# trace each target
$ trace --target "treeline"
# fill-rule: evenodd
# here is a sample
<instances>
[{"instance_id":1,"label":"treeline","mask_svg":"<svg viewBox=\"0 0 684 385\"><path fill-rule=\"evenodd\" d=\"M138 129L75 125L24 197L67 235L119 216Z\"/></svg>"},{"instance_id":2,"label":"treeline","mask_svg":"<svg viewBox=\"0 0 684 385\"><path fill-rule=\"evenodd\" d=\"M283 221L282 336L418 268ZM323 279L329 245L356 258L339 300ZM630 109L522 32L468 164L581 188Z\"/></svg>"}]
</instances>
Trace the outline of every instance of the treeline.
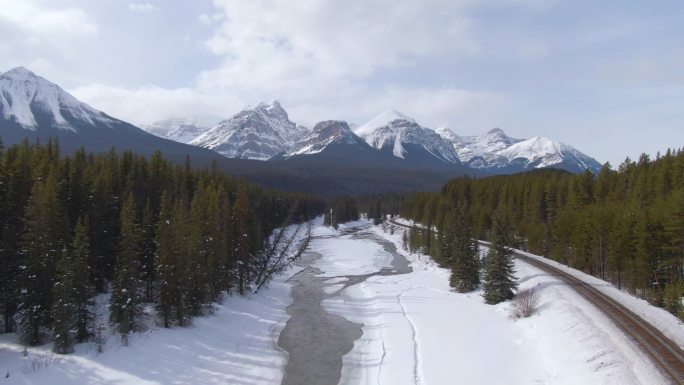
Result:
<instances>
[{"instance_id":1,"label":"treeline","mask_svg":"<svg viewBox=\"0 0 684 385\"><path fill-rule=\"evenodd\" d=\"M387 215L395 216L401 213L404 202L408 194L396 193L386 193L382 194L375 194L363 196L343 196L329 199L324 218L324 224L337 228L339 224L346 222L359 220L362 213L366 214L367 218L373 221L376 225L382 223Z\"/></svg>"},{"instance_id":2,"label":"treeline","mask_svg":"<svg viewBox=\"0 0 684 385\"><path fill-rule=\"evenodd\" d=\"M635 162L628 159L615 170L607 163L596 177L589 172L579 175L553 170L540 170L523 174L476 179L464 178L454 180L445 185L440 193L418 193L411 196L404 207L403 215L428 226L434 226L438 231L447 227L460 206L472 221L473 235L480 239L491 240L493 219L500 216L510 227L509 245L542 255L606 280L678 315L682 315L684 247L684 151L668 151L652 160L644 154ZM440 258L440 248L428 239L421 242Z\"/></svg>"},{"instance_id":3,"label":"treeline","mask_svg":"<svg viewBox=\"0 0 684 385\"><path fill-rule=\"evenodd\" d=\"M360 218L360 214L357 203L356 198L348 196L344 196L333 199L329 202L324 214L324 224L333 227L337 229L339 224L347 222L359 220Z\"/></svg>"},{"instance_id":4,"label":"treeline","mask_svg":"<svg viewBox=\"0 0 684 385\"><path fill-rule=\"evenodd\" d=\"M120 154L113 150L104 154L90 154L82 150L66 156L61 155L56 141L42 145L25 142L5 149L0 142L0 328L3 333L18 331L24 344L39 344L52 334L55 339L55 351L69 352L73 343L91 338L95 334L91 300L96 293L111 293L111 320L124 338L138 327L143 303L155 303L163 326L187 325L192 317L205 313L223 292L240 294L264 284L283 264L287 249L292 250L296 235L282 232L269 239L275 229L291 223L300 223L322 213L324 205L319 199L300 194L267 190L223 174L214 167L195 171L187 160L183 166L174 165L157 153L148 159L129 152Z\"/></svg>"}]
</instances>

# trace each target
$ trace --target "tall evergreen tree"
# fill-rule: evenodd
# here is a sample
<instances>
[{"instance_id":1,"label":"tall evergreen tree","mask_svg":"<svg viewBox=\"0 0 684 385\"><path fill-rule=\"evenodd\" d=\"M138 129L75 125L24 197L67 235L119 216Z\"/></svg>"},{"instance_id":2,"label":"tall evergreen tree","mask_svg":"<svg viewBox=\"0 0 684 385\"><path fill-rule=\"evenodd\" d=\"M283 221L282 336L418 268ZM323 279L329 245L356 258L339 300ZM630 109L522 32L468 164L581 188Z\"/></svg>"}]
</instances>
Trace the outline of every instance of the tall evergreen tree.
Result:
<instances>
[{"instance_id":1,"label":"tall evergreen tree","mask_svg":"<svg viewBox=\"0 0 684 385\"><path fill-rule=\"evenodd\" d=\"M185 321L185 306L183 302L181 283L180 279L181 275L177 261L177 251L175 241L173 208L167 193L164 191L161 201L161 209L156 232L157 234L157 246L158 260L156 274L157 286L156 290L157 298L157 309L164 326L168 328L176 324L184 325Z\"/></svg>"},{"instance_id":2,"label":"tall evergreen tree","mask_svg":"<svg viewBox=\"0 0 684 385\"><path fill-rule=\"evenodd\" d=\"M470 220L464 208L459 206L449 219L452 223L451 227L450 244L450 248L452 256L451 261L451 272L450 285L460 292L469 292L477 289L480 283L480 267L479 250L477 241L474 237Z\"/></svg>"},{"instance_id":3,"label":"tall evergreen tree","mask_svg":"<svg viewBox=\"0 0 684 385\"><path fill-rule=\"evenodd\" d=\"M87 218L80 217L76 225L71 250L69 254L69 268L73 273L72 281L73 283L73 296L75 316L76 336L78 342L84 342L90 337L92 328L91 328L94 317L91 308L93 304L93 298L95 291L92 281L92 274L88 262L90 258L90 251L89 232L88 228L89 222Z\"/></svg>"},{"instance_id":4,"label":"tall evergreen tree","mask_svg":"<svg viewBox=\"0 0 684 385\"><path fill-rule=\"evenodd\" d=\"M250 279L250 270L249 266L251 257L251 219L248 191L243 187L238 192L234 207L234 213L235 217L237 234L236 239L236 250L238 286L238 291L240 295L244 294Z\"/></svg>"},{"instance_id":5,"label":"tall evergreen tree","mask_svg":"<svg viewBox=\"0 0 684 385\"><path fill-rule=\"evenodd\" d=\"M55 262L58 258L64 240L62 235L64 230L63 215L57 191L57 181L52 171L43 182L37 181L34 185L26 211L22 253L24 259L22 279L22 293L19 306L19 322L22 341L27 344L34 345L40 343L40 328L51 323L52 296Z\"/></svg>"},{"instance_id":6,"label":"tall evergreen tree","mask_svg":"<svg viewBox=\"0 0 684 385\"><path fill-rule=\"evenodd\" d=\"M208 247L208 235L211 230L207 228L207 218L209 214L206 210L206 206L207 200L205 191L203 186L199 186L192 200L189 222L189 232L188 253L186 257L186 267L187 271L184 291L188 308L192 316L197 316L202 314L208 285L206 274Z\"/></svg>"},{"instance_id":7,"label":"tall evergreen tree","mask_svg":"<svg viewBox=\"0 0 684 385\"><path fill-rule=\"evenodd\" d=\"M76 309L74 301L76 294L74 287L74 272L71 267L71 256L69 250L65 247L62 252L62 255L57 265L57 277L53 289L54 301L52 310L54 318L53 324L54 342L53 350L57 353L62 354L67 354L73 352L74 339L71 334L75 323L74 317Z\"/></svg>"},{"instance_id":8,"label":"tall evergreen tree","mask_svg":"<svg viewBox=\"0 0 684 385\"><path fill-rule=\"evenodd\" d=\"M499 214L495 214L493 219L492 234L492 245L486 257L485 262L483 289L483 297L488 304L495 304L513 298L514 292L517 288L517 282L514 276L514 269L513 252L508 248L509 240L509 229L506 220Z\"/></svg>"},{"instance_id":9,"label":"tall evergreen tree","mask_svg":"<svg viewBox=\"0 0 684 385\"><path fill-rule=\"evenodd\" d=\"M146 302L154 302L154 296L155 262L156 251L155 236L155 229L157 224L154 215L151 200L148 199L144 208L141 226L141 256L142 258L140 263L142 275L142 279L144 283L144 297Z\"/></svg>"},{"instance_id":10,"label":"tall evergreen tree","mask_svg":"<svg viewBox=\"0 0 684 385\"><path fill-rule=\"evenodd\" d=\"M115 267L115 278L111 300L111 321L116 324L116 330L122 335L122 342L126 345L128 341L128 334L137 328L141 311L142 294L141 292L140 267L139 263L141 254L139 240L140 229L136 220L135 199L132 193L124 202L121 212L121 232L120 249Z\"/></svg>"}]
</instances>

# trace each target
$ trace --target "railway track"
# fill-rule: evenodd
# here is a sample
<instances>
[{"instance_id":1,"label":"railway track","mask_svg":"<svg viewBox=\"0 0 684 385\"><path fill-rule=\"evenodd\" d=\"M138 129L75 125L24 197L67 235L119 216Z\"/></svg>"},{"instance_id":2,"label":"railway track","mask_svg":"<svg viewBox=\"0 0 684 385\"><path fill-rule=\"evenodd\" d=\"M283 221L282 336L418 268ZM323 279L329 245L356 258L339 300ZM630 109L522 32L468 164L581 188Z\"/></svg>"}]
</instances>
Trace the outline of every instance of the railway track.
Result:
<instances>
[{"instance_id":1,"label":"railway track","mask_svg":"<svg viewBox=\"0 0 684 385\"><path fill-rule=\"evenodd\" d=\"M684 385L684 351L675 343L664 335L659 330L630 310L591 285L562 270L536 259L514 252L516 258L525 262L559 279L564 282L605 314L650 357L663 374L671 380L673 384ZM422 230L420 227L403 225L390 219L390 223L397 226ZM482 246L490 246L488 242L478 241Z\"/></svg>"}]
</instances>

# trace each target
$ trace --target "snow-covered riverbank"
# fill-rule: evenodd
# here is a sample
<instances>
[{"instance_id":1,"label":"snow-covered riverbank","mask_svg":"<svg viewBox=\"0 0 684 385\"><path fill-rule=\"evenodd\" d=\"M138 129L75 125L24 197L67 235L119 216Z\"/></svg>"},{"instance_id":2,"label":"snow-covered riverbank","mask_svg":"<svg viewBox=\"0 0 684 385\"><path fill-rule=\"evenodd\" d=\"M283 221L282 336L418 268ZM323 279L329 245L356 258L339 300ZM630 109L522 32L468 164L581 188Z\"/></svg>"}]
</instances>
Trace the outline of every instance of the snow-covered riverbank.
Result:
<instances>
[{"instance_id":1,"label":"snow-covered riverbank","mask_svg":"<svg viewBox=\"0 0 684 385\"><path fill-rule=\"evenodd\" d=\"M639 350L599 311L563 283L522 262L515 262L521 288L535 287L540 296L539 311L529 319L511 319L510 302L492 306L484 304L480 291L467 294L454 293L448 285L449 271L441 268L424 255L409 254L401 250L401 230L397 229L393 234L383 232L379 226L368 230L393 242L411 262L413 273L393 276L376 276L342 291L339 296L326 300L324 305L329 311L363 325L364 335L356 342L352 351L345 356L341 384L491 384L495 383L518 384L657 384L666 382Z\"/></svg>"},{"instance_id":2,"label":"snow-covered riverbank","mask_svg":"<svg viewBox=\"0 0 684 385\"><path fill-rule=\"evenodd\" d=\"M391 234L365 221L342 225L338 231L317 224L310 250L321 255L313 264L325 279L327 299L322 302L327 311L363 325L363 334L344 357L340 384L347 384L533 384L657 384L666 383L640 351L600 312L563 283L522 262L515 262L521 288L535 287L540 296L539 312L527 319L511 319L510 302L492 306L484 304L479 292L460 294L452 291L448 285L449 271L438 267L426 256L407 253L401 249L401 228ZM187 383L280 384L288 355L277 347L278 336L289 318L285 310L291 303L291 284L286 281L301 269L291 268L256 295L226 298L214 315L195 319L193 327L168 329L151 326L147 332L133 334L128 347L121 347L117 337L110 337L103 353L96 353L93 344L79 344L75 354L64 356L51 355L49 346L30 348L25 358L14 334L0 336L0 384L183 384ZM364 275L391 268L392 256L373 236L388 240L410 261L413 271L405 274L373 276L360 283L344 288L347 279L339 276Z\"/></svg>"}]
</instances>

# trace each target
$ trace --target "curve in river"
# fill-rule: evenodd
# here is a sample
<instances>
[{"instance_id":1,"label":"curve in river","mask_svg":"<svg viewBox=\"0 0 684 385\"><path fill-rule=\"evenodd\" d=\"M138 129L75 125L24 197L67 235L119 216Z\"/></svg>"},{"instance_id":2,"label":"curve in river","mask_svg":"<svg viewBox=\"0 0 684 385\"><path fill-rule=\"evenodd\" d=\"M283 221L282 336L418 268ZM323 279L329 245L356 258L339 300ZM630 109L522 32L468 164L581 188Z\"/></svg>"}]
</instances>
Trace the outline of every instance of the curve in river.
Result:
<instances>
[{"instance_id":1,"label":"curve in river","mask_svg":"<svg viewBox=\"0 0 684 385\"><path fill-rule=\"evenodd\" d=\"M342 357L353 348L354 341L362 336L362 324L351 322L344 318L327 312L322 305L323 300L339 294L341 290L326 294L325 287L330 284L331 277L319 277L321 270L311 265L323 255L315 252L306 252L297 264L305 269L291 278L293 303L288 307L287 312L290 317L279 337L278 346L288 352L288 359L283 380L283 385L324 385L337 384L340 380L342 365ZM345 279L343 289L362 282L375 275L388 275L405 274L412 271L407 260L397 252L395 245L379 237L368 231L369 225L347 229L334 237L350 236L354 239L370 240L381 245L385 251L392 255L391 268L387 267L371 274L335 277ZM323 236L314 238L324 238L332 236Z\"/></svg>"}]
</instances>

